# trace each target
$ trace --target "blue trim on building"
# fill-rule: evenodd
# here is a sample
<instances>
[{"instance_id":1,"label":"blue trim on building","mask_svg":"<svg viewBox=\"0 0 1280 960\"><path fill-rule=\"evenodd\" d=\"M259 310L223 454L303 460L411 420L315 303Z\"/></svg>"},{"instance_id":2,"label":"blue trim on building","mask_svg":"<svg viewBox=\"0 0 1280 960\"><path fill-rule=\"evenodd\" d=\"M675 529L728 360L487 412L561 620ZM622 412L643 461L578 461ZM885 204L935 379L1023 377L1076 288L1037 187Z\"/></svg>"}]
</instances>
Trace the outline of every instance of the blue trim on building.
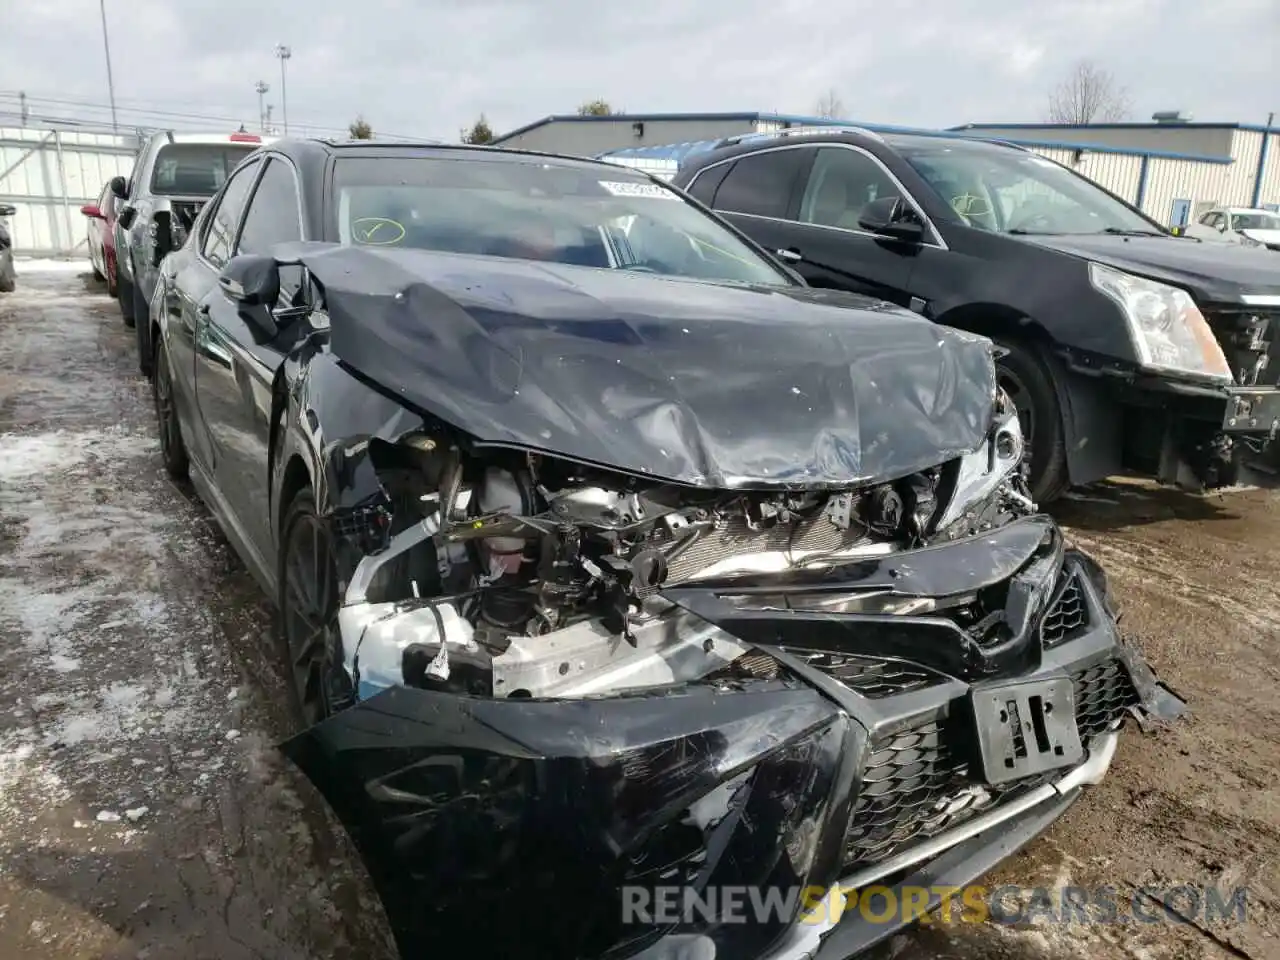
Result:
<instances>
[{"instance_id":1,"label":"blue trim on building","mask_svg":"<svg viewBox=\"0 0 1280 960\"><path fill-rule=\"evenodd\" d=\"M1148 180L1150 156L1143 156L1140 163L1139 176L1134 206L1141 210L1144 202Z\"/></svg>"},{"instance_id":2,"label":"blue trim on building","mask_svg":"<svg viewBox=\"0 0 1280 960\"><path fill-rule=\"evenodd\" d=\"M1262 188L1268 154L1274 134L1268 131L1262 133L1262 138L1251 203L1252 208L1258 208L1261 202Z\"/></svg>"},{"instance_id":3,"label":"blue trim on building","mask_svg":"<svg viewBox=\"0 0 1280 960\"><path fill-rule=\"evenodd\" d=\"M1037 122L1013 122L1009 123L989 122L968 123L949 128L951 131L993 129L1065 129L1088 130L1179 129L1187 128L1196 129L1237 129L1251 131L1264 131L1268 129L1265 125L1231 122L1129 122L1072 124Z\"/></svg>"}]
</instances>

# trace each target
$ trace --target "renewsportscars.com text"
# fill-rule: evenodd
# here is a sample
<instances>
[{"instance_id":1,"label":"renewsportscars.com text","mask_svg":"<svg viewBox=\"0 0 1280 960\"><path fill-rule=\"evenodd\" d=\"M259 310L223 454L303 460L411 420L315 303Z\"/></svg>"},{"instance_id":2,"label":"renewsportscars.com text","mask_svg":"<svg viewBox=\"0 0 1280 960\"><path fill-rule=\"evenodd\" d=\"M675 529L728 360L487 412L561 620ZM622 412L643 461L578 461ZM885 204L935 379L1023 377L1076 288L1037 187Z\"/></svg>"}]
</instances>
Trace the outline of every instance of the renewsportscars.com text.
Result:
<instances>
[{"instance_id":1,"label":"renewsportscars.com text","mask_svg":"<svg viewBox=\"0 0 1280 960\"><path fill-rule=\"evenodd\" d=\"M1033 922L1128 924L1147 923L1245 922L1248 890L1242 887L1224 889L1186 885L1121 889L1109 886L1061 888L971 885L967 886L832 888L766 888L738 886L710 887L698 892L685 887L623 887L622 907L624 924L751 923L786 920L800 913L801 923L837 923L852 912L871 923L985 923L1018 924Z\"/></svg>"}]
</instances>

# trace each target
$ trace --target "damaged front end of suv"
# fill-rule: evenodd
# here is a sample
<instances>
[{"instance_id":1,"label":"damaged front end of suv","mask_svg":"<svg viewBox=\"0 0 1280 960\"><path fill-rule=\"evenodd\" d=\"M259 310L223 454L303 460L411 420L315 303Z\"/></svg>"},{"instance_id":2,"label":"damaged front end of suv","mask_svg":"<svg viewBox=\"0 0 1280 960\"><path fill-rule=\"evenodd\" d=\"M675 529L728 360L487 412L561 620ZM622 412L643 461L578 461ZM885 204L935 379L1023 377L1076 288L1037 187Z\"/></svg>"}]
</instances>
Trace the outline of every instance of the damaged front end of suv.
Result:
<instances>
[{"instance_id":1,"label":"damaged front end of suv","mask_svg":"<svg viewBox=\"0 0 1280 960\"><path fill-rule=\"evenodd\" d=\"M997 388L987 340L884 315L856 330L854 311L793 291L793 309L851 317L838 334L798 324L796 355L844 357L844 393L817 373L804 416L784 435L779 408L805 391L762 390L756 409L728 395L723 408L673 387L675 403L595 391L602 400L562 442L526 442L522 408L572 410L571 391L591 392L611 376L605 358L550 386L524 351L520 390L541 398L509 405L496 443L480 412L404 371L434 363L432 351L387 350L414 294L374 297L341 289L351 271L328 270L333 353L343 359L298 381L302 402L354 371L383 388L376 406L393 412L364 435L328 436L330 486L347 490L331 526L352 558L339 612L340 646L329 679L335 712L285 747L332 804L360 848L387 908L403 957L454 947L473 957L845 958L888 935L894 926L808 913L800 890L973 880L1057 819L1087 785L1104 775L1129 712L1167 713L1179 705L1119 635L1100 568L1066 542L1025 491L1023 442L1014 410ZM720 890L758 890L769 909L727 912L715 907ZM865 339L865 377L848 361L853 340ZM357 472L376 476L376 495L358 496ZM340 332L359 312L359 338Z\"/></svg>"}]
</instances>

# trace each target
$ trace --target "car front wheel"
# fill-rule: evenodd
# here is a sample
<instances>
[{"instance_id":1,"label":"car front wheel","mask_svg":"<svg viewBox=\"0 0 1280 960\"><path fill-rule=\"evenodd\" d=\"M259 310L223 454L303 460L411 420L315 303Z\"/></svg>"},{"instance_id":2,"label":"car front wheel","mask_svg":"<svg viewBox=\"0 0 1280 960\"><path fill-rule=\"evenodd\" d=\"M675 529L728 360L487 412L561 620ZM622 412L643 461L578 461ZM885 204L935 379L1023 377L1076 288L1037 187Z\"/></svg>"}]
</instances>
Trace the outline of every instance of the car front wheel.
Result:
<instances>
[{"instance_id":1,"label":"car front wheel","mask_svg":"<svg viewBox=\"0 0 1280 960\"><path fill-rule=\"evenodd\" d=\"M176 480L184 480L188 477L189 463L188 455L183 442L173 390L172 373L163 339L156 344L155 361L155 373L152 383L162 459L167 473Z\"/></svg>"},{"instance_id":2,"label":"car front wheel","mask_svg":"<svg viewBox=\"0 0 1280 960\"><path fill-rule=\"evenodd\" d=\"M1028 452L1030 493L1037 503L1046 504L1058 499L1069 486L1065 437L1061 410L1050 372L1033 343L1011 340L999 342L1009 353L997 361L998 382L1015 406Z\"/></svg>"},{"instance_id":3,"label":"car front wheel","mask_svg":"<svg viewBox=\"0 0 1280 960\"><path fill-rule=\"evenodd\" d=\"M327 523L317 514L315 501L310 489L303 489L289 504L283 525L278 582L278 606L283 642L296 715L308 728L333 713L335 660L342 655L337 615L339 605L338 584L333 544Z\"/></svg>"}]
</instances>

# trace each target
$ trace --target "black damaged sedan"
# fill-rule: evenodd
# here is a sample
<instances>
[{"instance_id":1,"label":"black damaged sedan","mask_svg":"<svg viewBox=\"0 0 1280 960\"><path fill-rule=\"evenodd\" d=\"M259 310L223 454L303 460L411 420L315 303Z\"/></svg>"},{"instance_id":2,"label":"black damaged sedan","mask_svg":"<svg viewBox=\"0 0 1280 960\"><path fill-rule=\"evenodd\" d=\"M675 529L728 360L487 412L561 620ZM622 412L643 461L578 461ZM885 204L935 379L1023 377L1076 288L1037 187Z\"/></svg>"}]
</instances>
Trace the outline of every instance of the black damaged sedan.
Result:
<instances>
[{"instance_id":1,"label":"black damaged sedan","mask_svg":"<svg viewBox=\"0 0 1280 960\"><path fill-rule=\"evenodd\" d=\"M854 955L895 929L831 907L836 886L935 887L971 881L1043 830L1107 771L1125 715L1176 713L1180 706L1118 635L1103 575L1027 497L1019 422L996 384L990 342L873 301L809 287L730 226L671 188L636 171L589 161L481 148L286 141L254 153L203 210L184 247L167 257L152 305L155 401L167 471L191 480L278 609L304 730L284 747L335 808L362 850L406 959L463 949L472 958L839 958Z\"/></svg>"}]
</instances>

